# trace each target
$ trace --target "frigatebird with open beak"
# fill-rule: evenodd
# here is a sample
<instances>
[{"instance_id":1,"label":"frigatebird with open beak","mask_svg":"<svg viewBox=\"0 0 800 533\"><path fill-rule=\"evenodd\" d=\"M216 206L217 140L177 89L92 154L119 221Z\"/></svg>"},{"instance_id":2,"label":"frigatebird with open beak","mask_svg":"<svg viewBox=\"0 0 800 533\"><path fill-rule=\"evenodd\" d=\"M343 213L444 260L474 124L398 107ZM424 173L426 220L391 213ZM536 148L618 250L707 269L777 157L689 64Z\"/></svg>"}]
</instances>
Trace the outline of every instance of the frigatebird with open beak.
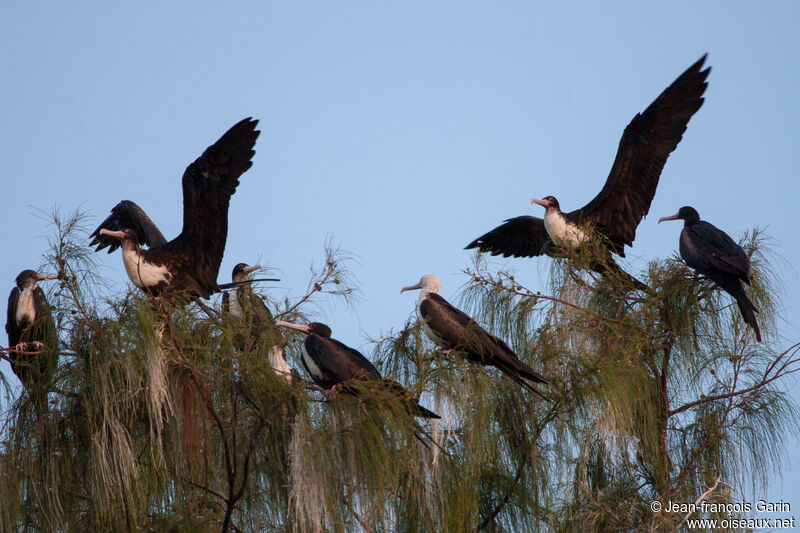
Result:
<instances>
[{"instance_id":1,"label":"frigatebird with open beak","mask_svg":"<svg viewBox=\"0 0 800 533\"><path fill-rule=\"evenodd\" d=\"M245 263L238 263L232 271L232 290L223 293L222 304L222 310L224 314L232 316L240 323L234 339L235 346L244 353L249 352L264 339L269 342L274 343L269 352L270 363L278 376L291 385L292 379L295 372L284 359L280 335L275 323L274 317L263 301L252 289L251 285L247 282L249 274L262 269L261 265L250 266Z\"/></svg>"},{"instance_id":2,"label":"frigatebird with open beak","mask_svg":"<svg viewBox=\"0 0 800 533\"><path fill-rule=\"evenodd\" d=\"M674 215L660 218L659 223L670 220L684 220L684 225L679 240L679 252L686 264L715 283L734 298L746 323L752 327L756 335L757 340L761 342L760 330L755 315L758 311L745 292L742 282L750 284L750 262L744 250L727 234L713 225L700 219L698 212L692 206L684 206Z\"/></svg>"},{"instance_id":3,"label":"frigatebird with open beak","mask_svg":"<svg viewBox=\"0 0 800 533\"><path fill-rule=\"evenodd\" d=\"M638 224L648 212L656 190L660 176L668 157L676 148L692 116L702 106L710 67L702 70L706 55L686 70L649 105L645 111L635 116L625 129L610 173L601 191L585 207L566 213L562 212L558 200L552 196L530 201L546 208L544 219L532 216L515 217L468 244L465 249L475 248L496 255L519 257L531 257L545 254L555 258L563 254L560 247L578 247L595 232L599 233L610 251L624 257L624 245L632 246ZM620 269L608 254L604 260L592 263L591 268L601 273Z\"/></svg>"},{"instance_id":4,"label":"frigatebird with open beak","mask_svg":"<svg viewBox=\"0 0 800 533\"><path fill-rule=\"evenodd\" d=\"M325 324L314 322L304 326L278 320L277 326L288 328L305 333L307 336L301 347L303 365L316 383L324 389L329 390L335 388L343 392L358 394L358 388L346 386L349 381L377 382L378 390L385 391L400 398L411 415L423 418L440 418L438 415L420 405L402 385L391 380L383 379L377 369L358 351L332 338L330 328Z\"/></svg>"},{"instance_id":5,"label":"frigatebird with open beak","mask_svg":"<svg viewBox=\"0 0 800 533\"><path fill-rule=\"evenodd\" d=\"M193 298L208 298L211 294L220 290L217 277L227 238L229 202L238 185L240 176L251 167L255 141L260 132L255 129L258 121L246 118L233 126L185 170L182 181L184 210L182 233L168 242L144 212L133 202L124 200L114 207L111 214L91 235L98 251L108 246L110 252L122 246L123 260L128 276L135 285L150 295L184 293ZM146 243L150 248L139 248Z\"/></svg>"},{"instance_id":6,"label":"frigatebird with open beak","mask_svg":"<svg viewBox=\"0 0 800 533\"><path fill-rule=\"evenodd\" d=\"M16 277L16 286L11 291L8 302L6 329L9 341L11 365L13 370L27 390L47 386L56 368L58 356L58 338L56 329L45 294L38 282L46 280L57 279L57 275L44 275L31 270L24 270Z\"/></svg>"},{"instance_id":7,"label":"frigatebird with open beak","mask_svg":"<svg viewBox=\"0 0 800 533\"><path fill-rule=\"evenodd\" d=\"M529 382L548 383L545 378L519 359L512 349L502 340L488 333L469 316L452 305L439 295L441 283L438 278L430 274L425 274L416 285L403 287L400 292L421 289L417 305L417 311L424 332L445 354L454 351L463 355L470 361L478 364L495 366L504 374L520 385L532 391L539 393Z\"/></svg>"}]
</instances>

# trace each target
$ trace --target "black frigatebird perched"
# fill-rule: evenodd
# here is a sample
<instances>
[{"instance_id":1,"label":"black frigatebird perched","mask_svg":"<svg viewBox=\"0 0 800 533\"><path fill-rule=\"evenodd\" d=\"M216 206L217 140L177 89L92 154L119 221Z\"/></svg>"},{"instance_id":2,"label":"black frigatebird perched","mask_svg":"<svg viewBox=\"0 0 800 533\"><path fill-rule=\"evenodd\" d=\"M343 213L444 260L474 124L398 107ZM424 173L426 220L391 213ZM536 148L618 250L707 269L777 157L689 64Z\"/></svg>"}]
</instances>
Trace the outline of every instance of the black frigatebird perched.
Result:
<instances>
[{"instance_id":1,"label":"black frigatebird perched","mask_svg":"<svg viewBox=\"0 0 800 533\"><path fill-rule=\"evenodd\" d=\"M223 294L222 303L223 313L231 315L242 322L241 328L234 338L234 344L242 351L249 352L264 338L274 343L269 352L270 363L278 376L291 385L292 379L295 372L288 364L283 357L283 348L273 315L262 300L253 290L249 283L245 283L249 273L263 269L260 265L249 266L245 263L239 263L234 268L232 274L232 290Z\"/></svg>"},{"instance_id":2,"label":"black frigatebird perched","mask_svg":"<svg viewBox=\"0 0 800 533\"><path fill-rule=\"evenodd\" d=\"M344 392L358 394L357 389L347 386L346 381L378 382L378 389L400 397L408 412L416 417L439 419L438 415L420 405L402 385L391 380L383 379L377 369L358 351L332 338L330 328L325 324L314 322L304 326L278 320L277 326L304 332L307 336L301 347L303 365L316 383L324 389L329 390L335 388Z\"/></svg>"},{"instance_id":3,"label":"black frigatebird perched","mask_svg":"<svg viewBox=\"0 0 800 533\"><path fill-rule=\"evenodd\" d=\"M182 181L184 210L182 232L169 243L146 214L133 202L124 200L112 209L112 213L91 235L98 251L108 246L110 253L121 246L124 264L129 277L135 285L150 295L157 296L165 292L183 292L194 298L208 298L210 294L220 290L217 277L226 243L230 197L234 194L241 175L251 167L255 141L260 132L255 129L258 121L246 118L233 126L185 170ZM145 243L150 247L144 250L139 247Z\"/></svg>"},{"instance_id":4,"label":"black frigatebird perched","mask_svg":"<svg viewBox=\"0 0 800 533\"><path fill-rule=\"evenodd\" d=\"M488 333L469 316L452 305L439 295L441 288L441 281L433 275L425 274L416 285L403 287L400 292L421 289L417 305L417 312L422 324L423 331L445 354L454 351L462 354L473 363L495 366L504 374L520 385L539 394L529 381L547 384L547 380L522 361L504 341Z\"/></svg>"},{"instance_id":5,"label":"black frigatebird perched","mask_svg":"<svg viewBox=\"0 0 800 533\"><path fill-rule=\"evenodd\" d=\"M758 311L748 297L741 282L750 283L750 262L743 249L727 234L713 225L700 219L698 212L692 206L683 206L675 215L660 218L659 223L670 220L684 220L684 225L679 240L679 250L681 256L688 266L710 279L735 299L746 323L752 327L756 335L757 340L761 342L760 330L755 315Z\"/></svg>"},{"instance_id":6,"label":"black frigatebird perched","mask_svg":"<svg viewBox=\"0 0 800 533\"><path fill-rule=\"evenodd\" d=\"M604 186L597 196L582 208L566 213L562 212L558 200L552 196L531 200L546 208L544 219L531 216L515 217L468 244L465 249L477 248L495 255L529 257L545 254L554 257L562 255L559 246L577 247L591 235L591 230L600 233L610 251L624 257L624 245L632 246L638 224L648 212L657 187L660 175L668 157L678 145L690 119L703 103L710 67L702 70L706 54L683 73L652 102L643 113L637 114L624 130L612 168ZM609 269L620 270L608 254L604 262L594 262L590 267L602 274Z\"/></svg>"},{"instance_id":7,"label":"black frigatebird perched","mask_svg":"<svg viewBox=\"0 0 800 533\"><path fill-rule=\"evenodd\" d=\"M11 291L8 303L6 331L8 333L9 347L13 350L10 355L12 369L18 377L25 388L29 390L46 386L57 366L58 350L58 339L55 326L46 297L38 282L58 278L54 275L43 275L31 270L24 270L16 277L16 286Z\"/></svg>"}]
</instances>

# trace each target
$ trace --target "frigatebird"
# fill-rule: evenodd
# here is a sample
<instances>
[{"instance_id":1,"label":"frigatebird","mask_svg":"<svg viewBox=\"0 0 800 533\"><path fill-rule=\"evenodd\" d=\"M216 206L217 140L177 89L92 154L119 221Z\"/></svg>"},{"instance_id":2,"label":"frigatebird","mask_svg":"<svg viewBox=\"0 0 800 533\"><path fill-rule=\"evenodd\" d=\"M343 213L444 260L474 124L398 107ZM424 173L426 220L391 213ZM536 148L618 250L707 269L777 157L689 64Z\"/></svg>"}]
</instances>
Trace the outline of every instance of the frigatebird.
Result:
<instances>
[{"instance_id":1,"label":"frigatebird","mask_svg":"<svg viewBox=\"0 0 800 533\"><path fill-rule=\"evenodd\" d=\"M348 385L354 381L375 383L378 390L387 392L400 398L409 413L418 417L439 419L438 415L420 405L403 386L396 382L383 378L375 367L358 351L331 337L331 329L325 324L313 322L305 326L278 320L276 325L305 333L307 336L301 347L303 365L316 383L327 391L334 389L345 393L359 394L358 387Z\"/></svg>"},{"instance_id":2,"label":"frigatebird","mask_svg":"<svg viewBox=\"0 0 800 533\"><path fill-rule=\"evenodd\" d=\"M245 263L238 263L232 271L232 290L223 293L222 304L222 310L224 314L232 316L240 323L234 338L234 345L240 350L246 353L251 351L264 337L269 342L274 343L269 352L270 363L278 376L291 385L292 379L295 372L288 364L283 357L283 348L273 315L262 300L252 289L250 284L246 283L249 273L263 269L260 265L249 266Z\"/></svg>"},{"instance_id":3,"label":"frigatebird","mask_svg":"<svg viewBox=\"0 0 800 533\"><path fill-rule=\"evenodd\" d=\"M153 296L169 293L184 292L192 298L206 298L218 291L217 276L226 244L229 202L238 185L240 176L251 167L255 141L260 132L255 129L258 121L246 118L233 126L195 161L186 168L182 180L184 210L182 232L169 243L146 214L133 202L124 200L112 209L111 215L92 233L92 245L97 245L96 252L108 246L110 253L121 246L125 268L131 281L145 292ZM146 243L150 248L139 248Z\"/></svg>"},{"instance_id":4,"label":"frigatebird","mask_svg":"<svg viewBox=\"0 0 800 533\"><path fill-rule=\"evenodd\" d=\"M57 279L57 275L44 275L31 270L24 270L16 277L16 286L11 290L8 303L6 330L8 334L12 370L18 377L25 388L29 390L46 386L57 366L58 352L58 339L56 329L44 291L38 284L39 281Z\"/></svg>"},{"instance_id":5,"label":"frigatebird","mask_svg":"<svg viewBox=\"0 0 800 533\"><path fill-rule=\"evenodd\" d=\"M702 105L710 67L701 71L706 54L683 73L650 104L645 111L635 116L624 130L611 171L601 191L585 207L566 213L561 211L558 200L551 195L539 200L534 198L530 201L546 208L544 219L532 216L515 217L468 244L465 249L475 248L496 255L519 257L531 257L545 254L555 258L564 254L559 247L568 246L572 248L579 246L595 232L599 234L608 250L624 257L624 245L632 246L638 224L648 212L657 187L660 175L670 153L674 151L680 141L690 119ZM591 265L592 269L602 273L619 269L608 254L606 258Z\"/></svg>"},{"instance_id":6,"label":"frigatebird","mask_svg":"<svg viewBox=\"0 0 800 533\"><path fill-rule=\"evenodd\" d=\"M684 225L679 240L679 252L686 264L715 283L734 298L746 323L752 327L756 335L757 340L761 342L760 330L755 315L758 311L745 292L742 282L750 284L750 262L745 252L729 235L708 222L701 220L697 211L692 206L684 206L674 215L659 218L659 223L670 220L684 220Z\"/></svg>"},{"instance_id":7,"label":"frigatebird","mask_svg":"<svg viewBox=\"0 0 800 533\"><path fill-rule=\"evenodd\" d=\"M488 333L469 316L449 303L439 293L441 289L441 282L435 275L425 274L416 285L403 287L400 292L421 289L417 305L417 312L422 324L423 332L446 354L454 351L463 355L470 361L478 364L495 366L504 374L520 385L534 392L539 392L528 382L549 383L545 378L519 359L512 349L502 340Z\"/></svg>"}]
</instances>

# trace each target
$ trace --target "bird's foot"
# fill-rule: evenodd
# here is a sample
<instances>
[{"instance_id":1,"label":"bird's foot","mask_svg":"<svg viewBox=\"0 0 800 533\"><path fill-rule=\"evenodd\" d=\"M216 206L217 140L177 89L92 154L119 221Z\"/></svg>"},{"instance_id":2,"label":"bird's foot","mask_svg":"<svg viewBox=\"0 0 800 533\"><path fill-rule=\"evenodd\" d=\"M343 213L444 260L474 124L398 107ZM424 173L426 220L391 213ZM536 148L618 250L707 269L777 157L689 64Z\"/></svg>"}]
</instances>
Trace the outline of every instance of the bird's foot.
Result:
<instances>
[{"instance_id":1,"label":"bird's foot","mask_svg":"<svg viewBox=\"0 0 800 533\"><path fill-rule=\"evenodd\" d=\"M322 391L322 393L326 400L330 400L332 395L339 392L340 384L336 384L329 389L326 389Z\"/></svg>"},{"instance_id":2,"label":"bird's foot","mask_svg":"<svg viewBox=\"0 0 800 533\"><path fill-rule=\"evenodd\" d=\"M16 345L14 349L19 352L40 351L45 345L40 341L31 341L29 342L21 342Z\"/></svg>"}]
</instances>

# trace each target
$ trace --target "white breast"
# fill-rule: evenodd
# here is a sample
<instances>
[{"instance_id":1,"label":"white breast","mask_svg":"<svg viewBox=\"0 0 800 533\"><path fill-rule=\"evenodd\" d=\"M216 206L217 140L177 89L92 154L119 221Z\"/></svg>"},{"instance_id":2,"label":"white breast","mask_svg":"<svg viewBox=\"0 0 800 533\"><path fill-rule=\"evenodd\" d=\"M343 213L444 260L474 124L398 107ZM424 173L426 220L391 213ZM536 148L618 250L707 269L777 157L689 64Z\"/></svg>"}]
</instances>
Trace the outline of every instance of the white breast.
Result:
<instances>
[{"instance_id":1,"label":"white breast","mask_svg":"<svg viewBox=\"0 0 800 533\"><path fill-rule=\"evenodd\" d=\"M318 380L324 380L324 376L321 370L308 353L305 346L305 342L301 346L303 361L313 377Z\"/></svg>"},{"instance_id":2,"label":"white breast","mask_svg":"<svg viewBox=\"0 0 800 533\"><path fill-rule=\"evenodd\" d=\"M292 380L291 368L283 357L283 350L281 346L277 345L271 348L268 355L270 363L272 367L280 378L290 385ZM303 347L303 353L305 350ZM304 360L305 358L305 353L304 354Z\"/></svg>"},{"instance_id":3,"label":"white breast","mask_svg":"<svg viewBox=\"0 0 800 533\"><path fill-rule=\"evenodd\" d=\"M235 289L229 292L229 311L232 316L239 318L243 318L243 310L241 304L239 300L238 290Z\"/></svg>"},{"instance_id":4,"label":"white breast","mask_svg":"<svg viewBox=\"0 0 800 533\"><path fill-rule=\"evenodd\" d=\"M28 324L32 324L35 320L35 309L33 295L33 291L34 285L23 290L20 294L17 302L16 315L16 322L21 325L27 321Z\"/></svg>"},{"instance_id":5,"label":"white breast","mask_svg":"<svg viewBox=\"0 0 800 533\"><path fill-rule=\"evenodd\" d=\"M564 215L553 210L547 210L544 219L544 224L547 232L551 239L558 244L565 243L576 247L586 240L587 236L578 226L568 223Z\"/></svg>"},{"instance_id":6,"label":"white breast","mask_svg":"<svg viewBox=\"0 0 800 533\"><path fill-rule=\"evenodd\" d=\"M420 297L417 303L417 314L422 326L422 330L430 340L439 347L444 348L448 348L449 346L447 342L446 342L432 329L423 315L420 308L421 303L428 293L424 291L420 295Z\"/></svg>"},{"instance_id":7,"label":"white breast","mask_svg":"<svg viewBox=\"0 0 800 533\"><path fill-rule=\"evenodd\" d=\"M159 266L149 263L143 259L141 255L135 250L131 249L129 250L123 249L123 260L126 271L132 282L139 288L153 287L162 282L168 283L172 277L167 267L163 265Z\"/></svg>"}]
</instances>

